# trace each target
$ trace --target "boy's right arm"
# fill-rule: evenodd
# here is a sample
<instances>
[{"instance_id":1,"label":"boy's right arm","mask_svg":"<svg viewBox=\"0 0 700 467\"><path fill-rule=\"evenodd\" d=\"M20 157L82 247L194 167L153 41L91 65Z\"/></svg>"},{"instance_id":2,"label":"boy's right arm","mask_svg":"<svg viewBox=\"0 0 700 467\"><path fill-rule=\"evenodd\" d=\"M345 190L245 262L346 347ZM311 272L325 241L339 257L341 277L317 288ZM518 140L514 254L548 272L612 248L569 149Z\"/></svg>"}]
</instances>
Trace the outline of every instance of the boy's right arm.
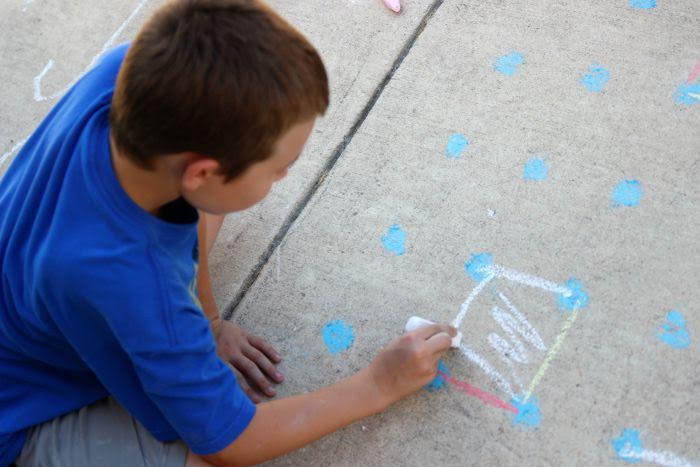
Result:
<instances>
[{"instance_id":1,"label":"boy's right arm","mask_svg":"<svg viewBox=\"0 0 700 467\"><path fill-rule=\"evenodd\" d=\"M457 334L453 327L445 325L431 325L404 335L382 350L367 368L333 385L315 392L278 400L258 405L256 414L248 427L234 442L220 452L200 457L216 466L232 466L256 464L294 450L314 441L355 421L383 410L393 403L426 385L436 376L438 359L451 344L451 337Z\"/></svg>"}]
</instances>

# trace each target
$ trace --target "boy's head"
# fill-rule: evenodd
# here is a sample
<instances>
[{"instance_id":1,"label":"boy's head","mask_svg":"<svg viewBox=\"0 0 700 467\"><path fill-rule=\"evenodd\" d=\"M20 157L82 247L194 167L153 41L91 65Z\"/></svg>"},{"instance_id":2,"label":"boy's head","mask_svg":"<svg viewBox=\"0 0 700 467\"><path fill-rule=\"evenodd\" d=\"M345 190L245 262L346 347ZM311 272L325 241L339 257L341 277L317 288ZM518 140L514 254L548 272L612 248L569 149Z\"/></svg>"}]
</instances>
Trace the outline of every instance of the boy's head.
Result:
<instances>
[{"instance_id":1,"label":"boy's head","mask_svg":"<svg viewBox=\"0 0 700 467\"><path fill-rule=\"evenodd\" d=\"M257 0L172 0L157 11L141 30L130 47L118 76L110 114L110 123L113 140L119 152L145 170L157 166L159 156L188 153L188 162L182 175L183 194L195 206L206 211L221 213L248 207L266 196L272 183L285 176L287 167L295 160L309 135L316 117L324 113L329 103L327 75L318 53L302 35L273 11ZM219 183L213 183L211 174L216 174Z\"/></svg>"}]
</instances>

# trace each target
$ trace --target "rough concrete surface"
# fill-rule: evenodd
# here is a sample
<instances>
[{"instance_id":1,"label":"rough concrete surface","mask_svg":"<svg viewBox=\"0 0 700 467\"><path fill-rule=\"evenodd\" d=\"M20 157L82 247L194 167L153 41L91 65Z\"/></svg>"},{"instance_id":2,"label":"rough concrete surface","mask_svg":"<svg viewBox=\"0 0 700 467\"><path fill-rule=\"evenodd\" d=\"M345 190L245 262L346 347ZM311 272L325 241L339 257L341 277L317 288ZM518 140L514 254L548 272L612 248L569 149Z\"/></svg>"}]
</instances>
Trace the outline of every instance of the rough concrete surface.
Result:
<instances>
[{"instance_id":1,"label":"rough concrete surface","mask_svg":"<svg viewBox=\"0 0 700 467\"><path fill-rule=\"evenodd\" d=\"M375 417L360 422L270 465L617 465L638 458L667 465L700 464L700 342L700 291L700 103L687 92L696 92L693 70L700 61L700 4L695 0L596 0L584 3L567 0L408 1L404 15L392 16L378 0L330 1L271 2L319 46L331 74L333 105L316 130L298 166L259 208L229 218L212 260L220 307L231 305L234 320L271 341L285 355L283 395L318 389L368 364L379 349L399 334L411 314L451 322L463 308L464 349L449 351L443 365L451 375ZM32 80L52 57L56 66L45 76L45 94L56 92L84 68L140 2L16 1L0 5L0 100L0 144L4 153L21 140L50 108L50 101L34 102ZM325 324L339 319L353 330L349 349L331 353L322 336ZM118 36L126 40L158 2L148 2Z\"/></svg>"}]
</instances>

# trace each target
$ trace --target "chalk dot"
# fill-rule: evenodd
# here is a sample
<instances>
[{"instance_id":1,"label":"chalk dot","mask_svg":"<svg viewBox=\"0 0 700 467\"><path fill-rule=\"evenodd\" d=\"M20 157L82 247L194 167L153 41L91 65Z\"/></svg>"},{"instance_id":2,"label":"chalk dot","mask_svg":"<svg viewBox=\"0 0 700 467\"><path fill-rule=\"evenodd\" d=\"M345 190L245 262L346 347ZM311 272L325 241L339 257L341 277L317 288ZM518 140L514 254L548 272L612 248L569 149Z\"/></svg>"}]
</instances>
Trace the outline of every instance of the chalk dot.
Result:
<instances>
[{"instance_id":1,"label":"chalk dot","mask_svg":"<svg viewBox=\"0 0 700 467\"><path fill-rule=\"evenodd\" d=\"M543 159L538 157L534 157L529 160L525 165L523 171L523 176L524 180L529 181L542 181L547 179L548 173L548 168L546 163Z\"/></svg>"},{"instance_id":2,"label":"chalk dot","mask_svg":"<svg viewBox=\"0 0 700 467\"><path fill-rule=\"evenodd\" d=\"M610 73L608 70L596 63L593 63L589 68L587 73L581 77L580 81L590 92L601 92L610 78Z\"/></svg>"},{"instance_id":3,"label":"chalk dot","mask_svg":"<svg viewBox=\"0 0 700 467\"><path fill-rule=\"evenodd\" d=\"M674 95L676 103L678 104L687 106L694 105L700 102L700 82L695 84L683 84L678 87Z\"/></svg>"},{"instance_id":4,"label":"chalk dot","mask_svg":"<svg viewBox=\"0 0 700 467\"><path fill-rule=\"evenodd\" d=\"M535 429L541 424L542 418L539 406L539 402L535 396L530 397L526 402L524 395L520 395L510 400L512 404L518 411L517 413L513 414L512 421L513 425L521 425L527 428L533 428Z\"/></svg>"},{"instance_id":5,"label":"chalk dot","mask_svg":"<svg viewBox=\"0 0 700 467\"><path fill-rule=\"evenodd\" d=\"M639 458L632 455L641 453L643 449L638 430L630 428L623 429L618 437L612 440L612 446L619 458L625 461L632 463L640 462Z\"/></svg>"},{"instance_id":6,"label":"chalk dot","mask_svg":"<svg viewBox=\"0 0 700 467\"><path fill-rule=\"evenodd\" d=\"M633 207L638 206L643 195L643 189L641 183L637 180L622 180L615 188L612 195L613 205L616 207Z\"/></svg>"},{"instance_id":7,"label":"chalk dot","mask_svg":"<svg viewBox=\"0 0 700 467\"><path fill-rule=\"evenodd\" d=\"M666 322L663 323L660 330L658 331L657 336L663 342L676 349L684 349L690 346L691 342L690 334L685 319L681 313L672 309L666 316Z\"/></svg>"},{"instance_id":8,"label":"chalk dot","mask_svg":"<svg viewBox=\"0 0 700 467\"><path fill-rule=\"evenodd\" d=\"M407 235L405 231L403 231L399 225L395 224L389 228L386 234L380 238L386 250L398 256L402 255L406 252L405 245Z\"/></svg>"},{"instance_id":9,"label":"chalk dot","mask_svg":"<svg viewBox=\"0 0 700 467\"><path fill-rule=\"evenodd\" d=\"M656 7L657 5L657 1L655 0L629 0L629 4L632 8L639 9L651 9Z\"/></svg>"},{"instance_id":10,"label":"chalk dot","mask_svg":"<svg viewBox=\"0 0 700 467\"><path fill-rule=\"evenodd\" d=\"M325 344L331 354L336 355L350 348L353 343L355 338L353 328L342 320L334 320L325 324L322 330L322 336Z\"/></svg>"},{"instance_id":11,"label":"chalk dot","mask_svg":"<svg viewBox=\"0 0 700 467\"><path fill-rule=\"evenodd\" d=\"M482 253L480 254L472 254L469 260L465 264L465 270L474 280L480 282L486 279L491 273L490 269L493 265L493 256L489 253Z\"/></svg>"},{"instance_id":12,"label":"chalk dot","mask_svg":"<svg viewBox=\"0 0 700 467\"><path fill-rule=\"evenodd\" d=\"M570 290L570 295L562 294L557 294L557 301L559 308L565 311L572 311L576 309L582 309L588 307L589 298L588 293L583 289L583 285L577 278L571 278L566 283L566 287Z\"/></svg>"},{"instance_id":13,"label":"chalk dot","mask_svg":"<svg viewBox=\"0 0 700 467\"><path fill-rule=\"evenodd\" d=\"M442 360L439 360L438 365L438 375L424 388L430 392L435 392L444 388L448 385L443 375L443 373L451 377L451 373Z\"/></svg>"},{"instance_id":14,"label":"chalk dot","mask_svg":"<svg viewBox=\"0 0 700 467\"><path fill-rule=\"evenodd\" d=\"M519 66L524 63L524 54L517 52L512 52L510 53L499 57L497 61L493 64L494 69L508 76L512 76L516 74L519 70Z\"/></svg>"},{"instance_id":15,"label":"chalk dot","mask_svg":"<svg viewBox=\"0 0 700 467\"><path fill-rule=\"evenodd\" d=\"M445 154L448 159L456 159L460 158L465 150L469 144L469 140L462 134L455 133L450 136L445 150Z\"/></svg>"}]
</instances>

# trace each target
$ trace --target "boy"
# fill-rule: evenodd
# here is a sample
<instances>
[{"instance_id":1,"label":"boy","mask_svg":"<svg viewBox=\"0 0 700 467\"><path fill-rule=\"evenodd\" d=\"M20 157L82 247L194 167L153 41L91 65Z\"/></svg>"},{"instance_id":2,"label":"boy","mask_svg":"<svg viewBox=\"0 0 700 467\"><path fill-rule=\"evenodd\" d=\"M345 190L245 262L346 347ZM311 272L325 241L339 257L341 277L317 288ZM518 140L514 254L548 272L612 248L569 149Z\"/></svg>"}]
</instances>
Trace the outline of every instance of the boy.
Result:
<instances>
[{"instance_id":1,"label":"boy","mask_svg":"<svg viewBox=\"0 0 700 467\"><path fill-rule=\"evenodd\" d=\"M250 0L175 0L162 7L141 30L133 44L112 50L66 94L34 133L0 182L0 465L126 466L245 465L270 459L311 442L358 419L377 412L423 386L436 374L437 360L448 347L455 328L438 324L403 336L381 351L368 367L350 377L317 392L254 405L262 396L275 396L271 384L283 381L275 365L281 358L267 343L220 319L210 289L206 258L223 214L248 208L261 200L299 156L317 118L328 108L328 82L322 60L304 37L262 3ZM234 367L243 374L238 384Z\"/></svg>"}]
</instances>

